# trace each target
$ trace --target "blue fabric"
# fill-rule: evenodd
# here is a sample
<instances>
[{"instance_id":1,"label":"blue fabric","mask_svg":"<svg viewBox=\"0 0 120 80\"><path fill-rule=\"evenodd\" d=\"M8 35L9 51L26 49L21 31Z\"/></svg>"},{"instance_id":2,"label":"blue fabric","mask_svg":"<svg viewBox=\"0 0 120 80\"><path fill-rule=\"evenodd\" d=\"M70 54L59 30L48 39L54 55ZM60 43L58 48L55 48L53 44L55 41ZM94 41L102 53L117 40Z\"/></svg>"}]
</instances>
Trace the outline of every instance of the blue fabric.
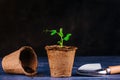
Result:
<instances>
[{"instance_id":1,"label":"blue fabric","mask_svg":"<svg viewBox=\"0 0 120 80\"><path fill-rule=\"evenodd\" d=\"M38 68L38 72L36 76L32 77L27 76L23 75L12 74L8 74L4 73L3 69L2 71L2 67L0 64L0 80L41 80L39 79L44 80L120 80L120 74L111 75L107 75L99 77L81 76L76 74L76 72L77 68L84 64L91 63L101 63L103 68L105 68L112 65L119 65L120 63L120 57L118 56L108 56L110 57L100 56L101 57L97 56L90 56L88 57L75 57L74 65L73 67L72 76L68 78L54 78L50 77L49 65L48 62L47 57L41 57L37 60L39 61ZM2 60L1 58L0 61Z\"/></svg>"}]
</instances>

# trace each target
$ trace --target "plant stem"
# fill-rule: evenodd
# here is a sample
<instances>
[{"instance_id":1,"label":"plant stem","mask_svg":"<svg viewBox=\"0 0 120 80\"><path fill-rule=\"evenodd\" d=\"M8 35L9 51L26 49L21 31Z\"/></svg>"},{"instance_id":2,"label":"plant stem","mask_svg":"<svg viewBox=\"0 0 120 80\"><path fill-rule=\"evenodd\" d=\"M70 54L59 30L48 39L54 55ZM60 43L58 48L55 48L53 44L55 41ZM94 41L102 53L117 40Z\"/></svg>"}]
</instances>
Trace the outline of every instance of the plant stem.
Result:
<instances>
[{"instance_id":1,"label":"plant stem","mask_svg":"<svg viewBox=\"0 0 120 80\"><path fill-rule=\"evenodd\" d=\"M59 43L60 47L63 47L63 36L59 35L58 31L57 34L58 35L60 36L60 40Z\"/></svg>"},{"instance_id":2,"label":"plant stem","mask_svg":"<svg viewBox=\"0 0 120 80\"><path fill-rule=\"evenodd\" d=\"M63 38L61 36L61 42L60 46L63 47Z\"/></svg>"}]
</instances>

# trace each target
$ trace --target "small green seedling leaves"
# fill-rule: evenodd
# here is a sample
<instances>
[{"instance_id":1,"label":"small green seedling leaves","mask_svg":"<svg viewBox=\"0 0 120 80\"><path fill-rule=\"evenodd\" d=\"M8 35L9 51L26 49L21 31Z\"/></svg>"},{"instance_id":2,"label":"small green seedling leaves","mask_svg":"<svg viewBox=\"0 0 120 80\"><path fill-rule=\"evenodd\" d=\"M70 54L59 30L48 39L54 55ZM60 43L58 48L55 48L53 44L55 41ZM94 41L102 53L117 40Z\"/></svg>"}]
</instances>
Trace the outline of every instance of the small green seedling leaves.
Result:
<instances>
[{"instance_id":1,"label":"small green seedling leaves","mask_svg":"<svg viewBox=\"0 0 120 80\"><path fill-rule=\"evenodd\" d=\"M73 34L68 33L68 35L67 33L65 37L63 33L63 28L60 28L58 33L56 30L48 30L47 29L47 33L48 31L52 34L49 34L52 36L56 34L60 36L60 41L56 42L62 47L63 47L63 41L67 41L71 38L69 37Z\"/></svg>"},{"instance_id":2,"label":"small green seedling leaves","mask_svg":"<svg viewBox=\"0 0 120 80\"><path fill-rule=\"evenodd\" d=\"M62 47L63 44L62 41L58 41L57 43Z\"/></svg>"},{"instance_id":3,"label":"small green seedling leaves","mask_svg":"<svg viewBox=\"0 0 120 80\"><path fill-rule=\"evenodd\" d=\"M66 35L63 40L68 41L70 38L71 35L73 35L69 33L69 34Z\"/></svg>"},{"instance_id":4,"label":"small green seedling leaves","mask_svg":"<svg viewBox=\"0 0 120 80\"><path fill-rule=\"evenodd\" d=\"M63 37L64 36L63 33L63 29L61 27L58 34L59 34L59 36Z\"/></svg>"},{"instance_id":5,"label":"small green seedling leaves","mask_svg":"<svg viewBox=\"0 0 120 80\"><path fill-rule=\"evenodd\" d=\"M52 36L56 34L58 32L55 30L51 30L50 32L52 33L49 35L53 35Z\"/></svg>"}]
</instances>

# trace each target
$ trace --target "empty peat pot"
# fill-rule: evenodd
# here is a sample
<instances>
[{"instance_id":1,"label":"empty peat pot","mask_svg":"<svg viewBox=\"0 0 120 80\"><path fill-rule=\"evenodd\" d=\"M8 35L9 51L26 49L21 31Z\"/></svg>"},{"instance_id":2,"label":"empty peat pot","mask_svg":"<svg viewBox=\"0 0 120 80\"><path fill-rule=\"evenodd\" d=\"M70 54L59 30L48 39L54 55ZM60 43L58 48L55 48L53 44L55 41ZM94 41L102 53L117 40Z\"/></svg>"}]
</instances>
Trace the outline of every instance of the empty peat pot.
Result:
<instances>
[{"instance_id":1,"label":"empty peat pot","mask_svg":"<svg viewBox=\"0 0 120 80\"><path fill-rule=\"evenodd\" d=\"M37 72L38 61L37 60L37 56L33 49L29 46L24 46L19 49L13 52L8 55L5 56L2 60L2 66L3 70L7 73L18 74L24 74L30 76L35 75Z\"/></svg>"}]
</instances>

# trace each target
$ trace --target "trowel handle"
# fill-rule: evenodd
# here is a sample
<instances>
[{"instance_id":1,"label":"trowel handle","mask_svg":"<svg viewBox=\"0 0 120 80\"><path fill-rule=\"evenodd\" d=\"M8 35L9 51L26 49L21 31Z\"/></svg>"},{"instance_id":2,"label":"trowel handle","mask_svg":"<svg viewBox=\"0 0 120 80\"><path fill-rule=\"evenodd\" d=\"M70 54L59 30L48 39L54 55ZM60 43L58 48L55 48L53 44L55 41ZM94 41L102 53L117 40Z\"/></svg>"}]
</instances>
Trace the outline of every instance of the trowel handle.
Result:
<instances>
[{"instance_id":1,"label":"trowel handle","mask_svg":"<svg viewBox=\"0 0 120 80\"><path fill-rule=\"evenodd\" d=\"M110 72L110 74L115 74L120 73L120 65L116 65L118 66L109 66Z\"/></svg>"}]
</instances>

